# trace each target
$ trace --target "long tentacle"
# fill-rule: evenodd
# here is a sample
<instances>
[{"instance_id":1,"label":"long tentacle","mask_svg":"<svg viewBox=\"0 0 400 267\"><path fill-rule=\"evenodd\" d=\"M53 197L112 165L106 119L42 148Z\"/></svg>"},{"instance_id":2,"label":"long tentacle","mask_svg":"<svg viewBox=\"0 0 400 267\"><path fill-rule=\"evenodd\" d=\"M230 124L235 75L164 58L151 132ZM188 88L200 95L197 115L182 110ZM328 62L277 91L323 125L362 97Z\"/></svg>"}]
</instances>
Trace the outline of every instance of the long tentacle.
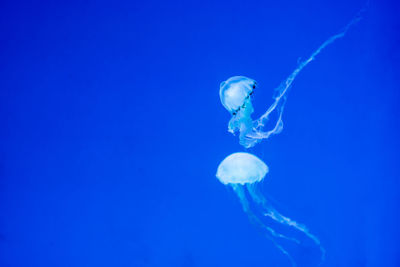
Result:
<instances>
[{"instance_id":1,"label":"long tentacle","mask_svg":"<svg viewBox=\"0 0 400 267\"><path fill-rule=\"evenodd\" d=\"M309 238L317 245L321 252L321 263L325 260L326 251L322 246L318 238L312 234L310 232L306 226L295 221L283 215L270 205L266 199L262 194L258 192L256 188L257 184L247 184L247 188L249 193L255 202L259 204L265 211L264 215L269 217L278 222L289 226L293 228L302 232Z\"/></svg>"},{"instance_id":2,"label":"long tentacle","mask_svg":"<svg viewBox=\"0 0 400 267\"><path fill-rule=\"evenodd\" d=\"M274 102L262 116L254 122L254 130L246 135L247 138L252 139L268 139L271 135L278 134L282 131L283 127L282 115L284 108L288 92L293 82L302 69L307 66L310 62L314 60L317 55L324 49L338 39L344 37L348 30L361 19L361 14L365 11L366 7L365 7L358 12L358 13L340 32L332 36L318 47L306 60L300 62L295 70L289 75L287 79L280 84L275 90ZM273 129L268 131L261 131L264 125L273 111L278 108L278 118Z\"/></svg>"},{"instance_id":3,"label":"long tentacle","mask_svg":"<svg viewBox=\"0 0 400 267\"><path fill-rule=\"evenodd\" d=\"M273 243L283 254L287 256L291 263L293 267L297 266L296 262L294 260L287 250L286 250L279 244L277 242L274 238L281 238L289 240L294 242L299 243L299 241L293 238L290 238L276 232L276 231L262 223L261 221L251 210L242 185L236 184L232 184L233 189L237 195L242 205L243 209L248 216L251 222L253 223L262 229L263 229L267 230L270 235L267 234L266 237L273 242Z\"/></svg>"}]
</instances>

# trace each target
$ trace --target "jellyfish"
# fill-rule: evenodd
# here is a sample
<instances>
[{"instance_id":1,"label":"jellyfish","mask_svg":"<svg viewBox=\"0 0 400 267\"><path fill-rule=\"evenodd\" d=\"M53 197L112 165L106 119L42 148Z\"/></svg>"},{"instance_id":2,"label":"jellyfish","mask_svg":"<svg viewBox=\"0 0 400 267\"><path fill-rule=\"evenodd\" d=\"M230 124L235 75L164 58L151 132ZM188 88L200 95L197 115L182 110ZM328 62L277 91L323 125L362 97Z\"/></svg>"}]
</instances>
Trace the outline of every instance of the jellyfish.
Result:
<instances>
[{"instance_id":1,"label":"jellyfish","mask_svg":"<svg viewBox=\"0 0 400 267\"><path fill-rule=\"evenodd\" d=\"M265 177L269 170L268 166L259 158L252 154L244 152L232 153L219 164L216 175L219 181L223 184L231 187L238 197L244 211L248 216L251 222L258 226L265 231L266 235L281 252L287 256L293 266L296 266L296 262L287 250L279 242L281 239L288 240L297 244L301 243L298 239L281 233L275 230L263 222L262 218L255 213L251 207L255 205L261 211L262 215L267 217L279 224L284 225L302 233L312 241L313 241L321 252L321 264L324 260L325 256L325 251L317 237L310 233L307 227L279 213L267 200L258 188L260 183Z\"/></svg>"},{"instance_id":2,"label":"jellyfish","mask_svg":"<svg viewBox=\"0 0 400 267\"><path fill-rule=\"evenodd\" d=\"M283 128L282 116L289 90L293 82L297 76L309 63L313 61L320 52L338 39L344 37L350 27L357 23L361 19L361 15L367 7L363 7L358 13L340 32L332 36L319 46L307 59L300 61L295 69L275 90L273 97L273 102L263 115L256 120L252 119L251 115L254 111L251 101L252 96L257 86L256 80L242 76L235 76L228 79L220 84L220 99L223 106L229 111L232 116L228 124L228 131L234 134L239 131L239 142L243 147L248 148L252 147L263 139L267 139L273 135L279 134ZM276 121L272 123L272 129L266 131L264 128L271 115L276 111L277 117Z\"/></svg>"},{"instance_id":3,"label":"jellyfish","mask_svg":"<svg viewBox=\"0 0 400 267\"><path fill-rule=\"evenodd\" d=\"M251 97L257 85L256 81L243 76L234 76L221 83L220 88L220 98L223 106L233 115L228 124L228 131L234 134L237 129L240 133L239 138L240 144L246 147L251 147L256 143L257 139L246 137L254 131L253 122L251 118L251 115L254 111L251 100Z\"/></svg>"}]
</instances>

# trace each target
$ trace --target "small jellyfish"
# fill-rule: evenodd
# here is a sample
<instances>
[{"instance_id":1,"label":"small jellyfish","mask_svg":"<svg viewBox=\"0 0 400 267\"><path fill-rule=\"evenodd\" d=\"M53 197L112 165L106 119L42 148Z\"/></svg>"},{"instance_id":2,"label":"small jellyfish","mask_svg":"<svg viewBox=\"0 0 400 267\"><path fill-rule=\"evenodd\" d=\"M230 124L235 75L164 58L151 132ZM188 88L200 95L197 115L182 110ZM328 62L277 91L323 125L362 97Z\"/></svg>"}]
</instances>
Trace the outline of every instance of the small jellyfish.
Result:
<instances>
[{"instance_id":1,"label":"small jellyfish","mask_svg":"<svg viewBox=\"0 0 400 267\"><path fill-rule=\"evenodd\" d=\"M325 257L325 251L317 237L311 234L305 226L294 221L289 218L284 216L277 211L258 190L258 185L265 177L269 170L268 166L259 158L249 153L239 152L230 155L223 160L218 167L216 176L220 182L231 187L237 195L240 201L244 211L248 216L251 222L265 230L268 238L272 241L277 248L288 257L292 264L292 266L296 266L296 262L286 249L280 244L279 240L283 239L292 241L300 245L300 240L280 233L276 231L271 227L265 224L262 219L253 212L251 208L250 201L251 201L261 210L263 215L269 217L275 222L292 228L299 231L304 234L309 238L317 245L321 252L321 263ZM250 199L245 196L250 195Z\"/></svg>"},{"instance_id":2,"label":"small jellyfish","mask_svg":"<svg viewBox=\"0 0 400 267\"><path fill-rule=\"evenodd\" d=\"M239 131L239 143L246 148L252 147L260 141L264 139L268 139L271 135L279 134L283 128L282 116L285 105L288 92L293 82L302 69L306 66L326 47L338 39L344 37L350 27L355 24L361 19L361 15L366 9L364 8L337 34L332 36L323 43L304 61L299 61L298 65L295 69L275 90L275 94L273 97L273 102L264 114L258 119L253 121L251 115L254 111L251 101L251 97L257 84L254 80L243 76L235 76L228 79L220 84L220 97L222 104L232 115L228 125L228 131L234 134ZM274 111L277 111L277 120L273 124L272 130L264 130L264 126Z\"/></svg>"},{"instance_id":3,"label":"small jellyfish","mask_svg":"<svg viewBox=\"0 0 400 267\"><path fill-rule=\"evenodd\" d=\"M246 148L252 147L261 140L267 138L271 135L280 133L283 128L282 115L285 99L276 99L275 103L268 109L267 113L268 114L256 121L253 121L251 115L254 111L251 100L254 91L257 87L257 84L255 80L242 76L234 76L225 81L220 84L220 97L222 105L230 112L232 116L228 124L228 131L234 134L238 131L239 133L239 143ZM274 128L272 130L265 132L261 130L264 125L264 121L268 120L269 114L279 106L280 106L280 110L277 121Z\"/></svg>"},{"instance_id":4,"label":"small jellyfish","mask_svg":"<svg viewBox=\"0 0 400 267\"><path fill-rule=\"evenodd\" d=\"M232 117L228 125L228 131L234 134L237 129L240 133L239 139L241 144L245 147L251 147L257 142L256 139L249 138L248 136L253 130L253 122L251 118L251 115L254 111L251 100L251 97L257 85L256 81L243 76L234 76L221 83L220 88L220 97L222 104L232 115Z\"/></svg>"}]
</instances>

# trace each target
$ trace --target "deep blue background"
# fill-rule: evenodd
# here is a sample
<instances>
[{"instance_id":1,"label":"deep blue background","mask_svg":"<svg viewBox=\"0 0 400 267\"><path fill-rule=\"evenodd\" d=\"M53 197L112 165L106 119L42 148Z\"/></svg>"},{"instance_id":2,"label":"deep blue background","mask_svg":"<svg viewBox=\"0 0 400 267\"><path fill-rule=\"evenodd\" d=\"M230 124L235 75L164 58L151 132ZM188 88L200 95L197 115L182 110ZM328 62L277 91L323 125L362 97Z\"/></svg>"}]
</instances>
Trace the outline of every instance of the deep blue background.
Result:
<instances>
[{"instance_id":1,"label":"deep blue background","mask_svg":"<svg viewBox=\"0 0 400 267\"><path fill-rule=\"evenodd\" d=\"M255 115L260 115L272 102L273 89L292 72L299 57L306 57L325 40L343 27L364 4L362 0L318 1L283 1L129 1L121 2L77 1L66 4L32 1L25 2L1 1L0 9L0 266L18 267L99 266L289 266L287 259L250 224L234 194L215 179L216 168L223 158L233 152L242 151L237 138L227 132L228 113L220 103L218 92L220 82L234 75L244 75L256 79L260 86L255 95ZM274 199L283 213L307 225L320 239L327 252L326 266L400 266L399 163L399 106L400 28L396 3L372 0L363 20L348 32L347 36L326 49L298 76L290 93L284 115L284 132L250 149L271 167L262 191Z\"/></svg>"}]
</instances>

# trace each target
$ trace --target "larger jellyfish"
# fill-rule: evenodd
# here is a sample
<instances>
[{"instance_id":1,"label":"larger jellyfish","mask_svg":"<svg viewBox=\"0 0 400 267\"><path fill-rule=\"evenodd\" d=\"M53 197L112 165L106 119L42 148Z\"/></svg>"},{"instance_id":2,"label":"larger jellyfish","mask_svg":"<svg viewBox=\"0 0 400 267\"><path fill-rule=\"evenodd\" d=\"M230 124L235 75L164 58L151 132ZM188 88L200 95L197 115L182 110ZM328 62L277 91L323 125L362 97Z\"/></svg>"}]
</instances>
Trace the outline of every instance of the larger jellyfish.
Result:
<instances>
[{"instance_id":1,"label":"larger jellyfish","mask_svg":"<svg viewBox=\"0 0 400 267\"><path fill-rule=\"evenodd\" d=\"M240 152L234 153L225 158L219 165L216 176L220 182L232 188L237 195L240 201L244 211L252 222L266 231L267 237L273 242L276 247L288 257L294 267L297 265L290 253L280 244L280 239L290 240L298 244L301 244L298 239L280 233L264 223L262 219L257 216L251 209L250 201L254 203L261 210L263 215L269 217L275 222L292 228L304 234L314 242L321 252L321 263L325 257L325 251L317 237L311 234L305 226L294 221L289 218L284 216L277 211L257 189L259 183L263 180L269 169L267 165L260 159L252 154ZM249 199L246 195L250 195Z\"/></svg>"},{"instance_id":2,"label":"larger jellyfish","mask_svg":"<svg viewBox=\"0 0 400 267\"><path fill-rule=\"evenodd\" d=\"M251 101L251 97L257 84L254 80L243 76L235 76L228 79L220 84L220 98L223 105L232 115L228 125L228 131L232 133L239 132L239 143L246 148L250 148L263 139L267 139L272 135L279 134L283 128L282 116L288 92L293 82L302 69L306 66L326 47L338 39L343 37L351 26L359 21L362 13L365 9L364 7L343 29L337 34L331 37L327 40L305 60L300 62L297 67L275 90L274 101L264 114L258 119L253 121L251 115L254 110ZM277 113L277 119L271 130L265 130L264 127L270 116L275 110Z\"/></svg>"}]
</instances>

